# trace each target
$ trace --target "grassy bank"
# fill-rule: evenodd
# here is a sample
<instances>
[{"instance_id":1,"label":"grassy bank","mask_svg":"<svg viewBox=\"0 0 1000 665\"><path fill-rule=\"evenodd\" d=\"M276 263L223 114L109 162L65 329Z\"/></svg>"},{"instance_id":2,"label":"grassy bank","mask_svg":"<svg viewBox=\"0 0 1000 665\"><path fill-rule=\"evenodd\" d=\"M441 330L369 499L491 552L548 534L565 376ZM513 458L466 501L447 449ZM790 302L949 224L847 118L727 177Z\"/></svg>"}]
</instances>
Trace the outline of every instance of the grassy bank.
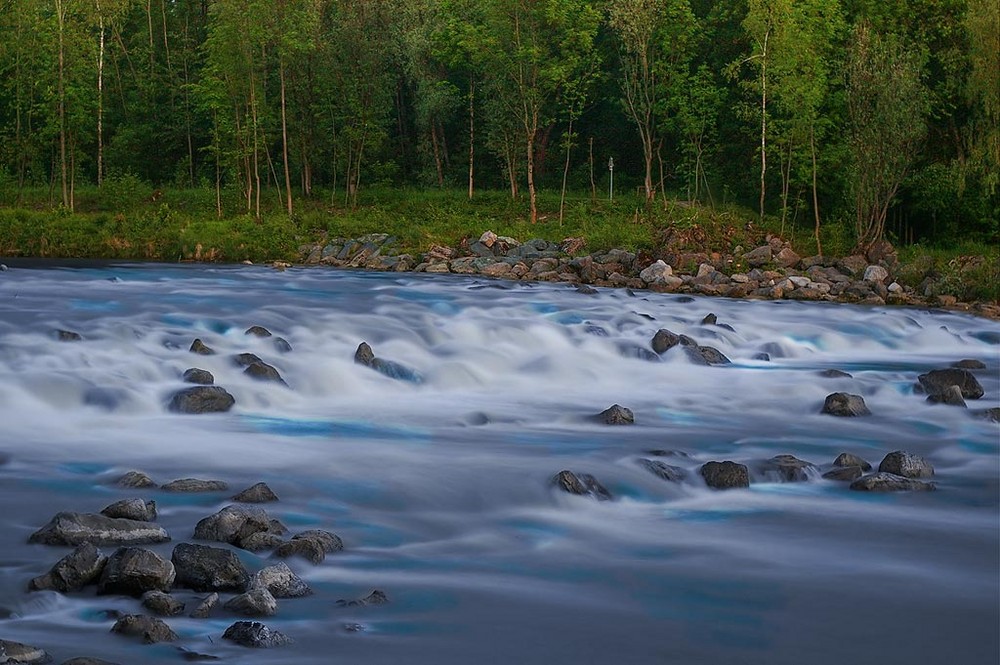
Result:
<instances>
[{"instance_id":1,"label":"grassy bank","mask_svg":"<svg viewBox=\"0 0 1000 665\"><path fill-rule=\"evenodd\" d=\"M559 195L542 192L539 202L540 220L533 225L526 222L526 204L498 191L478 192L471 202L461 190L366 189L355 208L321 190L311 199L297 201L295 214L289 217L273 192L266 196L261 219L237 212L246 205L233 191L224 193L224 210L234 212L218 219L215 192L209 189L156 190L138 180L125 178L77 191L75 213L52 207L49 189L0 192L0 256L178 261L258 262L298 259L298 246L328 237L356 237L377 231L397 236L402 251L419 254L434 244L453 246L488 229L523 241L536 236L555 242L571 236L585 238L587 252L619 247L655 256L668 240L694 251L732 253L753 248L770 233L783 235L802 257L817 253L811 227L768 218L761 223L754 212L734 206L707 206L672 200L648 205L633 192L617 195L613 201L579 192L567 196L563 220L559 220ZM913 246L900 248L900 280L915 287L928 277L935 279L939 290L966 300L1000 300L1000 263L995 246L968 242L947 248ZM822 228L823 251L830 256L847 255L853 243L849 227L830 222Z\"/></svg>"}]
</instances>

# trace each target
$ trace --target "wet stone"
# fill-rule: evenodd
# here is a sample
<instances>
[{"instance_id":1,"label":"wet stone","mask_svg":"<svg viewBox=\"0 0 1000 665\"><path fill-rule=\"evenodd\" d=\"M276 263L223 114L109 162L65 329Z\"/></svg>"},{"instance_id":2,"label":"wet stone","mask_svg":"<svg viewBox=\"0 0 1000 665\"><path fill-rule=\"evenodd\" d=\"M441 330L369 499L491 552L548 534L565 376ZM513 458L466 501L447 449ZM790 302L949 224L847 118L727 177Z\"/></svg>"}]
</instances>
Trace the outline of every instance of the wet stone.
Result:
<instances>
[{"instance_id":1,"label":"wet stone","mask_svg":"<svg viewBox=\"0 0 1000 665\"><path fill-rule=\"evenodd\" d=\"M818 372L818 375L824 378L853 378L852 374L840 370L830 368L832 369L826 369Z\"/></svg>"},{"instance_id":2,"label":"wet stone","mask_svg":"<svg viewBox=\"0 0 1000 665\"><path fill-rule=\"evenodd\" d=\"M129 545L163 543L171 539L162 527L146 522L117 518L112 518L98 514L62 512L53 517L51 521L29 537L29 543L64 546L74 546L84 543L90 543L96 545Z\"/></svg>"},{"instance_id":3,"label":"wet stone","mask_svg":"<svg viewBox=\"0 0 1000 665\"><path fill-rule=\"evenodd\" d=\"M277 611L277 602L273 595L264 587L257 587L234 597L225 603L224 608L238 614L253 617L262 617L273 616Z\"/></svg>"},{"instance_id":4,"label":"wet stone","mask_svg":"<svg viewBox=\"0 0 1000 665\"><path fill-rule=\"evenodd\" d=\"M201 540L217 541L243 547L244 542L252 535L258 533L274 533L274 528L269 517L263 509L254 506L232 505L226 507L214 514L199 521L195 527L194 538Z\"/></svg>"},{"instance_id":5,"label":"wet stone","mask_svg":"<svg viewBox=\"0 0 1000 665\"><path fill-rule=\"evenodd\" d=\"M950 385L943 391L939 393L929 395L926 399L927 403L937 404L941 404L953 406L958 406L964 408L968 408L961 391L960 387L956 385Z\"/></svg>"},{"instance_id":6,"label":"wet stone","mask_svg":"<svg viewBox=\"0 0 1000 665\"><path fill-rule=\"evenodd\" d=\"M250 648L271 648L289 644L293 641L281 632L272 629L260 622L239 621L227 628L222 637L239 645Z\"/></svg>"},{"instance_id":7,"label":"wet stone","mask_svg":"<svg viewBox=\"0 0 1000 665\"><path fill-rule=\"evenodd\" d=\"M202 342L201 338L196 338L192 343L189 349L190 352L201 355L214 355L216 352Z\"/></svg>"},{"instance_id":8,"label":"wet stone","mask_svg":"<svg viewBox=\"0 0 1000 665\"><path fill-rule=\"evenodd\" d=\"M562 470L553 479L553 484L564 492L581 496L591 496L600 501L610 500L612 495L593 475L584 473L576 474L568 470Z\"/></svg>"},{"instance_id":9,"label":"wet stone","mask_svg":"<svg viewBox=\"0 0 1000 665\"><path fill-rule=\"evenodd\" d=\"M253 325L245 331L245 335L248 335L258 337L270 337L273 335L269 330L262 326L257 325Z\"/></svg>"},{"instance_id":10,"label":"wet stone","mask_svg":"<svg viewBox=\"0 0 1000 665\"><path fill-rule=\"evenodd\" d=\"M47 663L51 661L51 656L42 649L29 645L17 642L0 639L0 663L21 664L30 664L28 665Z\"/></svg>"},{"instance_id":11,"label":"wet stone","mask_svg":"<svg viewBox=\"0 0 1000 665\"><path fill-rule=\"evenodd\" d=\"M871 464L859 456L846 452L841 454L833 461L833 466L838 467L850 467L854 466L859 467L865 471L870 471L872 468Z\"/></svg>"},{"instance_id":12,"label":"wet stone","mask_svg":"<svg viewBox=\"0 0 1000 665\"><path fill-rule=\"evenodd\" d=\"M61 665L120 665L116 663L98 658L84 657L76 657L62 662Z\"/></svg>"},{"instance_id":13,"label":"wet stone","mask_svg":"<svg viewBox=\"0 0 1000 665\"><path fill-rule=\"evenodd\" d=\"M986 364L979 360L975 359L963 359L952 364L953 368L972 370L986 369Z\"/></svg>"},{"instance_id":14,"label":"wet stone","mask_svg":"<svg viewBox=\"0 0 1000 665\"><path fill-rule=\"evenodd\" d=\"M278 383L286 386L288 385L281 376L277 369L267 363L261 362L254 362L247 366L244 371L244 375L259 381L265 381Z\"/></svg>"},{"instance_id":15,"label":"wet stone","mask_svg":"<svg viewBox=\"0 0 1000 665\"><path fill-rule=\"evenodd\" d=\"M206 480L190 478L178 479L165 484L161 488L163 491L176 493L192 493L221 492L229 489L227 482L216 480Z\"/></svg>"},{"instance_id":16,"label":"wet stone","mask_svg":"<svg viewBox=\"0 0 1000 665\"><path fill-rule=\"evenodd\" d=\"M887 454L879 465L879 472L885 472L907 478L925 478L934 476L933 466L923 458L906 451L895 451Z\"/></svg>"},{"instance_id":17,"label":"wet stone","mask_svg":"<svg viewBox=\"0 0 1000 665\"><path fill-rule=\"evenodd\" d=\"M56 339L60 341L67 342L80 341L84 338L78 333L73 331L63 330L55 330Z\"/></svg>"},{"instance_id":18,"label":"wet stone","mask_svg":"<svg viewBox=\"0 0 1000 665\"><path fill-rule=\"evenodd\" d=\"M758 469L766 476L776 476L781 482L801 482L809 480L811 472L818 472L817 467L811 463L787 454L783 454L774 457L762 463Z\"/></svg>"},{"instance_id":19,"label":"wet stone","mask_svg":"<svg viewBox=\"0 0 1000 665\"><path fill-rule=\"evenodd\" d=\"M265 588L276 598L294 598L306 596L312 594L311 588L283 562L264 568L252 575L247 588Z\"/></svg>"},{"instance_id":20,"label":"wet stone","mask_svg":"<svg viewBox=\"0 0 1000 665\"><path fill-rule=\"evenodd\" d=\"M198 368L189 368L182 374L182 380L187 383L202 385L214 385L214 377L210 371Z\"/></svg>"},{"instance_id":21,"label":"wet stone","mask_svg":"<svg viewBox=\"0 0 1000 665\"><path fill-rule=\"evenodd\" d=\"M89 543L82 543L72 552L58 561L49 572L44 575L34 578L29 584L29 590L52 590L63 592L77 591L90 584L96 583L102 572L107 561L107 557L95 546Z\"/></svg>"},{"instance_id":22,"label":"wet stone","mask_svg":"<svg viewBox=\"0 0 1000 665\"><path fill-rule=\"evenodd\" d=\"M250 574L233 550L196 544L181 543L174 548L171 559L176 571L176 586L190 588L196 591L225 591L242 592L246 589Z\"/></svg>"},{"instance_id":23,"label":"wet stone","mask_svg":"<svg viewBox=\"0 0 1000 665\"><path fill-rule=\"evenodd\" d=\"M229 411L235 403L235 398L222 387L211 385L206 386L202 385L180 390L173 394L168 403L167 407L171 412L194 414L224 412Z\"/></svg>"},{"instance_id":24,"label":"wet stone","mask_svg":"<svg viewBox=\"0 0 1000 665\"><path fill-rule=\"evenodd\" d=\"M266 483L260 482L249 487L233 497L233 500L243 503L264 503L278 501L277 495L270 489Z\"/></svg>"},{"instance_id":25,"label":"wet stone","mask_svg":"<svg viewBox=\"0 0 1000 665\"><path fill-rule=\"evenodd\" d=\"M263 363L263 360L255 354L251 353L242 353L231 356L232 360L235 365L243 367L247 367L255 363Z\"/></svg>"},{"instance_id":26,"label":"wet stone","mask_svg":"<svg viewBox=\"0 0 1000 665\"><path fill-rule=\"evenodd\" d=\"M381 590L375 589L367 596L356 599L341 599L337 601L337 605L341 607L350 607L375 606L387 604L389 601L387 594Z\"/></svg>"},{"instance_id":27,"label":"wet stone","mask_svg":"<svg viewBox=\"0 0 1000 665\"><path fill-rule=\"evenodd\" d=\"M882 492L915 491L932 491L936 489L934 483L908 478L885 472L879 472L861 477L850 485L851 490L859 491Z\"/></svg>"},{"instance_id":28,"label":"wet stone","mask_svg":"<svg viewBox=\"0 0 1000 665\"><path fill-rule=\"evenodd\" d=\"M326 551L322 543L317 540L311 539L293 539L282 543L274 550L274 556L282 558L295 557L303 558L315 565L324 562L326 555Z\"/></svg>"},{"instance_id":29,"label":"wet stone","mask_svg":"<svg viewBox=\"0 0 1000 665\"><path fill-rule=\"evenodd\" d=\"M676 334L666 329L659 329L654 335L651 341L653 351L660 355L676 345L680 342L680 337Z\"/></svg>"},{"instance_id":30,"label":"wet stone","mask_svg":"<svg viewBox=\"0 0 1000 665\"><path fill-rule=\"evenodd\" d=\"M638 464L663 480L673 482L680 482L686 475L684 469L676 466L670 465L658 460L651 460L644 458L637 459Z\"/></svg>"},{"instance_id":31,"label":"wet stone","mask_svg":"<svg viewBox=\"0 0 1000 665\"><path fill-rule=\"evenodd\" d=\"M954 368L935 370L918 376L919 383L928 395L938 395L943 393L952 385L958 386L961 391L962 397L966 399L980 399L984 394L984 390L974 375L966 369Z\"/></svg>"},{"instance_id":32,"label":"wet stone","mask_svg":"<svg viewBox=\"0 0 1000 665\"><path fill-rule=\"evenodd\" d=\"M730 359L714 347L708 346L699 346L693 347L688 347L688 355L691 360L697 364L706 365L723 365L731 363Z\"/></svg>"},{"instance_id":33,"label":"wet stone","mask_svg":"<svg viewBox=\"0 0 1000 665\"><path fill-rule=\"evenodd\" d=\"M840 417L855 417L871 415L870 411L867 407L863 398L859 395L838 392L830 394L826 398L821 412L823 413Z\"/></svg>"},{"instance_id":34,"label":"wet stone","mask_svg":"<svg viewBox=\"0 0 1000 665\"><path fill-rule=\"evenodd\" d=\"M596 416L599 422L609 425L627 425L634 424L634 415L631 410L618 404L615 404L610 407Z\"/></svg>"},{"instance_id":35,"label":"wet stone","mask_svg":"<svg viewBox=\"0 0 1000 665\"><path fill-rule=\"evenodd\" d=\"M293 351L292 347L289 342L285 339L281 337L274 337L272 343L275 349L280 353L288 353Z\"/></svg>"},{"instance_id":36,"label":"wet stone","mask_svg":"<svg viewBox=\"0 0 1000 665\"><path fill-rule=\"evenodd\" d=\"M153 590L167 593L174 582L176 575L175 567L171 562L163 560L158 554L148 549L133 547L124 547L119 549L109 557L98 581L97 594L117 594L141 597L145 592Z\"/></svg>"},{"instance_id":37,"label":"wet stone","mask_svg":"<svg viewBox=\"0 0 1000 665\"><path fill-rule=\"evenodd\" d=\"M156 520L157 515L156 504L154 501L145 501L141 499L135 498L133 499L124 499L109 505L102 510L100 514L113 518L121 518L139 521L151 522Z\"/></svg>"},{"instance_id":38,"label":"wet stone","mask_svg":"<svg viewBox=\"0 0 1000 665\"><path fill-rule=\"evenodd\" d=\"M133 470L128 472L119 478L115 484L120 487L134 489L154 488L158 486L148 475L142 472Z\"/></svg>"},{"instance_id":39,"label":"wet stone","mask_svg":"<svg viewBox=\"0 0 1000 665\"><path fill-rule=\"evenodd\" d=\"M130 637L139 637L144 644L151 644L176 641L180 638L168 625L158 618L142 615L126 615L117 620L110 632Z\"/></svg>"},{"instance_id":40,"label":"wet stone","mask_svg":"<svg viewBox=\"0 0 1000 665\"><path fill-rule=\"evenodd\" d=\"M838 481L853 481L861 477L865 471L859 466L840 466L823 473L822 477L826 479Z\"/></svg>"},{"instance_id":41,"label":"wet stone","mask_svg":"<svg viewBox=\"0 0 1000 665\"><path fill-rule=\"evenodd\" d=\"M729 461L718 462L710 461L701 466L700 473L709 487L716 489L749 488L749 472L745 465Z\"/></svg>"},{"instance_id":42,"label":"wet stone","mask_svg":"<svg viewBox=\"0 0 1000 665\"><path fill-rule=\"evenodd\" d=\"M181 614L185 608L185 604L167 593L155 591L149 591L142 595L141 600L142 606L157 615L162 616L175 616Z\"/></svg>"},{"instance_id":43,"label":"wet stone","mask_svg":"<svg viewBox=\"0 0 1000 665\"><path fill-rule=\"evenodd\" d=\"M190 617L199 619L208 618L213 610L218 604L220 600L220 596L217 592L213 592L201 601L195 609L191 612Z\"/></svg>"}]
</instances>

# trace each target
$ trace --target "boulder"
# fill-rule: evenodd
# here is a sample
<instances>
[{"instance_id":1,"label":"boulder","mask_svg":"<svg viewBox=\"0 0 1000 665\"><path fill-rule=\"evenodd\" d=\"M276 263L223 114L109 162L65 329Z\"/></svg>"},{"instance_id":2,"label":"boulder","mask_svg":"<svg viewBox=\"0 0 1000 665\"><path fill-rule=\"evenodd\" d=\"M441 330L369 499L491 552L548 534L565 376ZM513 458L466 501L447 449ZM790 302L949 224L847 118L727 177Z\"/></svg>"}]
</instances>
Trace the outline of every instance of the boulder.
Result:
<instances>
[{"instance_id":1,"label":"boulder","mask_svg":"<svg viewBox=\"0 0 1000 665\"><path fill-rule=\"evenodd\" d=\"M783 482L800 482L809 480L811 474L818 473L818 468L813 464L788 454L782 454L769 459L759 465L758 470L767 477L776 479Z\"/></svg>"},{"instance_id":2,"label":"boulder","mask_svg":"<svg viewBox=\"0 0 1000 665\"><path fill-rule=\"evenodd\" d=\"M729 461L718 462L711 461L704 464L700 469L700 473L709 487L716 489L744 488L749 487L749 476L748 469L745 465Z\"/></svg>"},{"instance_id":3,"label":"boulder","mask_svg":"<svg viewBox=\"0 0 1000 665\"><path fill-rule=\"evenodd\" d=\"M30 665L47 663L51 662L51 656L46 652L40 648L12 641L0 639L0 663L7 664L21 664Z\"/></svg>"},{"instance_id":4,"label":"boulder","mask_svg":"<svg viewBox=\"0 0 1000 665\"><path fill-rule=\"evenodd\" d=\"M343 550L343 543L339 537L327 531L311 530L296 535L292 539L281 544L274 551L275 556L283 558L294 556L304 558L314 564L320 564L325 558L326 554Z\"/></svg>"},{"instance_id":5,"label":"boulder","mask_svg":"<svg viewBox=\"0 0 1000 665\"><path fill-rule=\"evenodd\" d=\"M223 492L229 489L228 484L220 480L207 480L191 478L178 479L165 484L160 488L164 491L175 493L194 493L217 492Z\"/></svg>"},{"instance_id":6,"label":"boulder","mask_svg":"<svg viewBox=\"0 0 1000 665\"><path fill-rule=\"evenodd\" d=\"M57 340L64 342L82 341L82 336L77 332L59 329L54 332Z\"/></svg>"},{"instance_id":7,"label":"boulder","mask_svg":"<svg viewBox=\"0 0 1000 665\"><path fill-rule=\"evenodd\" d=\"M871 464L859 456L844 452L840 454L833 462L833 466L838 467L859 467L865 471L870 471L872 468Z\"/></svg>"},{"instance_id":8,"label":"boulder","mask_svg":"<svg viewBox=\"0 0 1000 665\"><path fill-rule=\"evenodd\" d=\"M224 607L232 612L246 616L255 617L262 617L273 616L277 611L277 602L273 595L265 587L257 587L234 597L225 603Z\"/></svg>"},{"instance_id":9,"label":"boulder","mask_svg":"<svg viewBox=\"0 0 1000 665\"><path fill-rule=\"evenodd\" d=\"M53 590L65 593L73 591L77 591L90 584L96 583L102 572L107 561L107 557L95 546L89 542L77 546L74 551L59 560L48 573L32 579L29 585L29 590Z\"/></svg>"},{"instance_id":10,"label":"boulder","mask_svg":"<svg viewBox=\"0 0 1000 665\"><path fill-rule=\"evenodd\" d=\"M239 621L227 628L222 637L241 646L252 648L271 648L289 644L293 641L281 632L274 630L259 622Z\"/></svg>"},{"instance_id":11,"label":"boulder","mask_svg":"<svg viewBox=\"0 0 1000 665\"><path fill-rule=\"evenodd\" d=\"M962 359L952 364L951 367L960 369L973 370L986 369L986 364L979 360L975 359Z\"/></svg>"},{"instance_id":12,"label":"boulder","mask_svg":"<svg viewBox=\"0 0 1000 665\"><path fill-rule=\"evenodd\" d=\"M877 265L868 265L865 270L863 276L862 281L872 283L877 283L884 284L889 277L889 273L884 267Z\"/></svg>"},{"instance_id":13,"label":"boulder","mask_svg":"<svg viewBox=\"0 0 1000 665\"><path fill-rule=\"evenodd\" d=\"M258 337L271 337L272 333L264 327L257 325L253 325L245 331L245 335L248 335Z\"/></svg>"},{"instance_id":14,"label":"boulder","mask_svg":"<svg viewBox=\"0 0 1000 665\"><path fill-rule=\"evenodd\" d=\"M260 482L249 487L233 497L233 500L243 503L264 503L278 501L277 495L264 482Z\"/></svg>"},{"instance_id":15,"label":"boulder","mask_svg":"<svg viewBox=\"0 0 1000 665\"><path fill-rule=\"evenodd\" d=\"M853 481L861 477L866 472L859 466L845 466L841 467L835 467L827 472L823 473L823 478L838 481Z\"/></svg>"},{"instance_id":16,"label":"boulder","mask_svg":"<svg viewBox=\"0 0 1000 665\"><path fill-rule=\"evenodd\" d=\"M670 465L658 460L651 460L644 458L637 459L638 464L663 480L673 482L680 482L686 475L685 471L681 468L676 466Z\"/></svg>"},{"instance_id":17,"label":"boulder","mask_svg":"<svg viewBox=\"0 0 1000 665\"><path fill-rule=\"evenodd\" d=\"M686 347L687 356L693 363L701 365L722 365L731 363L730 359L723 354L716 348L709 346L703 346L700 345L692 347Z\"/></svg>"},{"instance_id":18,"label":"boulder","mask_svg":"<svg viewBox=\"0 0 1000 665\"><path fill-rule=\"evenodd\" d=\"M242 592L246 590L250 575L244 565L232 550L195 544L181 543L174 548L171 559L176 571L176 585L198 591L225 591Z\"/></svg>"},{"instance_id":19,"label":"boulder","mask_svg":"<svg viewBox=\"0 0 1000 665\"><path fill-rule=\"evenodd\" d=\"M960 387L956 385L952 385L947 387L944 391L936 394L932 394L927 397L926 401L930 403L937 403L967 408L967 405L963 397L962 392Z\"/></svg>"},{"instance_id":20,"label":"boulder","mask_svg":"<svg viewBox=\"0 0 1000 665\"><path fill-rule=\"evenodd\" d=\"M189 368L182 374L182 380L187 383L202 385L214 385L214 377L210 371L198 368Z\"/></svg>"},{"instance_id":21,"label":"boulder","mask_svg":"<svg viewBox=\"0 0 1000 665\"><path fill-rule=\"evenodd\" d=\"M375 589L368 595L364 597L355 599L341 599L337 601L337 605L341 607L354 607L386 605L389 601L387 594L381 590Z\"/></svg>"},{"instance_id":22,"label":"boulder","mask_svg":"<svg viewBox=\"0 0 1000 665\"><path fill-rule=\"evenodd\" d=\"M126 473L117 480L115 484L122 488L137 489L154 488L158 486L148 475L142 472L133 470Z\"/></svg>"},{"instance_id":23,"label":"boulder","mask_svg":"<svg viewBox=\"0 0 1000 665\"><path fill-rule=\"evenodd\" d=\"M142 606L159 616L175 616L181 614L185 608L185 604L179 601L168 593L153 590L147 592L142 595L141 600Z\"/></svg>"},{"instance_id":24,"label":"boulder","mask_svg":"<svg viewBox=\"0 0 1000 665\"><path fill-rule=\"evenodd\" d=\"M925 390L928 395L936 395L943 394L950 386L955 385L960 388L962 396L966 399L980 399L984 394L984 390L974 375L968 369L953 368L934 370L918 376L919 385Z\"/></svg>"},{"instance_id":25,"label":"boulder","mask_svg":"<svg viewBox=\"0 0 1000 665\"><path fill-rule=\"evenodd\" d=\"M261 588L267 589L274 598L293 598L306 596L312 594L311 588L283 562L262 569L252 575L248 584L248 589Z\"/></svg>"},{"instance_id":26,"label":"boulder","mask_svg":"<svg viewBox=\"0 0 1000 665\"><path fill-rule=\"evenodd\" d=\"M202 355L214 355L216 352L202 342L201 338L196 338L192 343L189 349L190 352Z\"/></svg>"},{"instance_id":27,"label":"boulder","mask_svg":"<svg viewBox=\"0 0 1000 665\"><path fill-rule=\"evenodd\" d=\"M275 349L280 353L288 353L293 351L292 347L288 341L282 337L274 337L272 342Z\"/></svg>"},{"instance_id":28,"label":"boulder","mask_svg":"<svg viewBox=\"0 0 1000 665\"><path fill-rule=\"evenodd\" d=\"M49 523L31 535L28 542L48 545L75 546L85 543L97 545L129 545L161 543L169 541L170 537L162 527L146 522L117 518L111 518L103 515L86 513L60 512Z\"/></svg>"},{"instance_id":29,"label":"boulder","mask_svg":"<svg viewBox=\"0 0 1000 665\"><path fill-rule=\"evenodd\" d=\"M267 363L261 362L254 362L247 366L243 373L246 376L261 381L266 381L275 382L286 386L288 385L281 376L277 369Z\"/></svg>"},{"instance_id":30,"label":"boulder","mask_svg":"<svg viewBox=\"0 0 1000 665\"><path fill-rule=\"evenodd\" d=\"M362 342L357 349L354 358L356 363L373 369L390 378L402 380L417 383L422 383L423 377L416 371L393 361L387 361L376 357L370 346L366 343Z\"/></svg>"},{"instance_id":31,"label":"boulder","mask_svg":"<svg viewBox=\"0 0 1000 665\"><path fill-rule=\"evenodd\" d=\"M246 506L227 506L215 514L201 520L197 523L193 537L200 540L216 541L243 547L242 542L254 533L272 533L272 525L266 512L261 508Z\"/></svg>"},{"instance_id":32,"label":"boulder","mask_svg":"<svg viewBox=\"0 0 1000 665\"><path fill-rule=\"evenodd\" d=\"M900 450L888 453L879 465L879 472L884 472L907 478L925 478L934 476L933 466L923 458L908 452Z\"/></svg>"},{"instance_id":33,"label":"boulder","mask_svg":"<svg viewBox=\"0 0 1000 665\"><path fill-rule=\"evenodd\" d=\"M222 387L211 385L206 385L182 389L171 396L167 406L170 411L180 413L197 414L229 411L235 403L235 398Z\"/></svg>"},{"instance_id":34,"label":"boulder","mask_svg":"<svg viewBox=\"0 0 1000 665\"><path fill-rule=\"evenodd\" d=\"M884 472L879 472L864 476L851 483L850 489L857 491L884 492L909 491L932 491L936 489L934 483L907 478Z\"/></svg>"},{"instance_id":35,"label":"boulder","mask_svg":"<svg viewBox=\"0 0 1000 665\"><path fill-rule=\"evenodd\" d=\"M870 411L867 407L862 397L859 395L838 392L830 394L826 398L821 413L842 417L855 417L871 415Z\"/></svg>"},{"instance_id":36,"label":"boulder","mask_svg":"<svg viewBox=\"0 0 1000 665\"><path fill-rule=\"evenodd\" d=\"M639 273L639 278L648 284L661 284L665 282L667 277L672 276L672 267L661 260L657 260Z\"/></svg>"},{"instance_id":37,"label":"boulder","mask_svg":"<svg viewBox=\"0 0 1000 665\"><path fill-rule=\"evenodd\" d=\"M764 246L758 247L744 254L743 258L750 267L760 267L772 262L772 250L769 244Z\"/></svg>"},{"instance_id":38,"label":"boulder","mask_svg":"<svg viewBox=\"0 0 1000 665\"><path fill-rule=\"evenodd\" d=\"M322 548L325 553L333 553L344 550L344 546L340 537L333 533L328 531L317 529L312 529L301 532L292 537L292 541L299 540L308 540L317 542Z\"/></svg>"},{"instance_id":39,"label":"boulder","mask_svg":"<svg viewBox=\"0 0 1000 665\"><path fill-rule=\"evenodd\" d=\"M681 340L680 336L666 329L659 329L654 335L651 342L652 348L657 354L661 354L677 345Z\"/></svg>"},{"instance_id":40,"label":"boulder","mask_svg":"<svg viewBox=\"0 0 1000 665\"><path fill-rule=\"evenodd\" d=\"M974 412L976 417L1000 424L1000 406Z\"/></svg>"},{"instance_id":41,"label":"boulder","mask_svg":"<svg viewBox=\"0 0 1000 665\"><path fill-rule=\"evenodd\" d=\"M629 425L634 424L634 415L631 410L618 404L614 404L594 417L600 422L609 425Z\"/></svg>"},{"instance_id":42,"label":"boulder","mask_svg":"<svg viewBox=\"0 0 1000 665\"><path fill-rule=\"evenodd\" d=\"M165 642L173 642L179 640L178 635L172 631L168 625L158 618L142 615L126 615L117 620L110 632L131 637L139 637L145 645Z\"/></svg>"},{"instance_id":43,"label":"boulder","mask_svg":"<svg viewBox=\"0 0 1000 665\"><path fill-rule=\"evenodd\" d=\"M783 247L774 258L775 263L784 268L791 268L800 263L801 257L789 247Z\"/></svg>"},{"instance_id":44,"label":"boulder","mask_svg":"<svg viewBox=\"0 0 1000 665\"><path fill-rule=\"evenodd\" d=\"M601 501L610 500L612 495L593 475L584 473L576 474L568 470L562 470L552 480L554 485L563 491L572 494L583 496L592 496Z\"/></svg>"},{"instance_id":45,"label":"boulder","mask_svg":"<svg viewBox=\"0 0 1000 665\"><path fill-rule=\"evenodd\" d=\"M155 521L157 516L156 503L153 501L146 501L136 498L131 499L124 499L109 505L102 510L100 514L113 518L120 518L138 521L150 522Z\"/></svg>"},{"instance_id":46,"label":"boulder","mask_svg":"<svg viewBox=\"0 0 1000 665\"><path fill-rule=\"evenodd\" d=\"M717 315L713 313L709 313L701 320L701 325L717 325Z\"/></svg>"},{"instance_id":47,"label":"boulder","mask_svg":"<svg viewBox=\"0 0 1000 665\"><path fill-rule=\"evenodd\" d=\"M215 607L220 601L220 597L217 592L213 592L203 599L194 610L189 614L193 618L200 618L198 619L208 618Z\"/></svg>"},{"instance_id":48,"label":"boulder","mask_svg":"<svg viewBox=\"0 0 1000 665\"><path fill-rule=\"evenodd\" d=\"M164 560L156 553L147 549L135 547L121 547L109 557L98 581L97 594L119 594L140 597L147 591L154 590L168 592L176 577L176 573L173 563Z\"/></svg>"},{"instance_id":49,"label":"boulder","mask_svg":"<svg viewBox=\"0 0 1000 665\"><path fill-rule=\"evenodd\" d=\"M820 370L817 374L824 378L853 378L852 374L840 370L831 368L831 369Z\"/></svg>"}]
</instances>

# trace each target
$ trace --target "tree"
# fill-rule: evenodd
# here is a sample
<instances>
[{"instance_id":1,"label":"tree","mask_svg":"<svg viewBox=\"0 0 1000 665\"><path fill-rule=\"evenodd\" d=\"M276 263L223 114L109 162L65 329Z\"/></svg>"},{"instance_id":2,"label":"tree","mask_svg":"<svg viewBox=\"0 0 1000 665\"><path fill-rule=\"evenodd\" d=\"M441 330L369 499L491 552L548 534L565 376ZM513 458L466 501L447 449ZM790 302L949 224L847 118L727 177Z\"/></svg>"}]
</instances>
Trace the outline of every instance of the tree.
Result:
<instances>
[{"instance_id":1,"label":"tree","mask_svg":"<svg viewBox=\"0 0 1000 665\"><path fill-rule=\"evenodd\" d=\"M900 185L908 172L925 133L928 108L927 90L921 81L921 63L918 57L905 49L899 38L891 34L879 35L864 21L856 25L848 56L846 74L848 111L850 121L848 142L851 159L851 191L855 205L857 246L864 251L883 236L887 214Z\"/></svg>"}]
</instances>

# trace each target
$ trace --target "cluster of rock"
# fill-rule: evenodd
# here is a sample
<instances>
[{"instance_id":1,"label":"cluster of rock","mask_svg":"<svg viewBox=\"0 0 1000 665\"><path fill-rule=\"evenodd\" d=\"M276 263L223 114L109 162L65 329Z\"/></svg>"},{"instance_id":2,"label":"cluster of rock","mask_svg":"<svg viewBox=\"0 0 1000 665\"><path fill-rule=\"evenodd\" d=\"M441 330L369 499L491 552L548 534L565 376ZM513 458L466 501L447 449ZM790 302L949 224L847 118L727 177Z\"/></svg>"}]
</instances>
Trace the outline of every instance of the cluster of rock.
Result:
<instances>
[{"instance_id":1,"label":"cluster of rock","mask_svg":"<svg viewBox=\"0 0 1000 665\"><path fill-rule=\"evenodd\" d=\"M435 246L418 255L397 253L398 240L386 234L371 234L355 239L331 239L326 242L299 246L301 263L375 270L465 274L516 280L533 280L755 299L784 299L852 302L875 305L956 305L956 299L950 295L931 298L932 285L926 284L917 289L899 284L894 278L899 266L895 251L887 241L878 242L866 254L837 258L819 256L801 257L782 239L768 235L765 244L746 250L738 246L731 254L673 251L668 247L659 258L618 249L581 255L585 242L579 238L568 238L559 243L536 238L523 242L487 231L477 239L465 239L458 248Z\"/></svg>"},{"instance_id":2,"label":"cluster of rock","mask_svg":"<svg viewBox=\"0 0 1000 665\"><path fill-rule=\"evenodd\" d=\"M141 640L145 644L180 641L179 637L163 619L184 614L187 604L175 595L177 589L202 594L187 616L203 619L220 613L257 619L276 615L279 599L301 598L314 592L284 561L250 572L233 549L186 542L176 544L168 560L144 546L170 542L170 535L157 523L156 501L131 498L114 502L98 513L61 512L29 537L29 543L75 547L47 572L29 581L28 591L78 592L92 586L98 595L119 595L137 598L145 612L132 614L108 613L116 620L110 632ZM256 505L230 505L198 522L192 535L195 540L221 543L255 552L273 550L273 558L299 557L318 565L329 554L343 550L342 539L327 530L306 530L286 540L287 528ZM238 620L224 631L222 639L248 648L268 648L291 643L290 637L255 620ZM41 649L0 639L0 663L49 663L49 656ZM167 483L158 489L169 492L216 492L229 490L223 481L186 478ZM261 504L279 500L265 483L256 483L231 498L240 504ZM115 483L122 488L157 488L156 483L146 474L132 470ZM340 606L379 605L389 601L384 592L376 590L364 598L338 600ZM183 649L185 660L215 659ZM74 659L69 663L105 662L92 659ZM108 555L99 546L118 546Z\"/></svg>"}]
</instances>

